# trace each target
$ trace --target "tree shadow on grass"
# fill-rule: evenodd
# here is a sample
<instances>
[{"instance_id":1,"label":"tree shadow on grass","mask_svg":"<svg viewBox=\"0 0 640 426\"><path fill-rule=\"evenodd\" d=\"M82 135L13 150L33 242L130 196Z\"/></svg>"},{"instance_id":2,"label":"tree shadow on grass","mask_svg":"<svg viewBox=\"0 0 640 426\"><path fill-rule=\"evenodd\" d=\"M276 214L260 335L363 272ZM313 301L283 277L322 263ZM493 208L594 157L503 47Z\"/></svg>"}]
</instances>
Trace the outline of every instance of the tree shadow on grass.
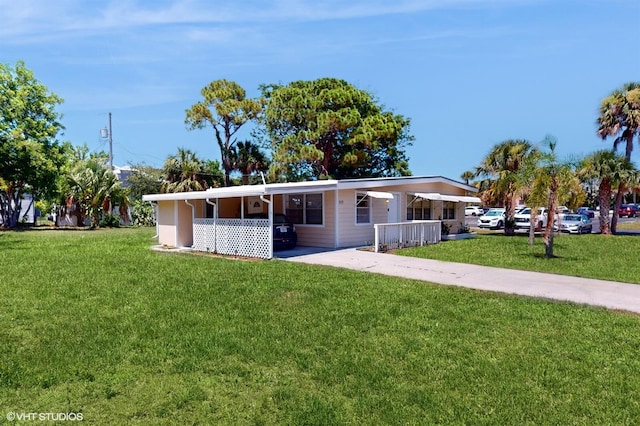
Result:
<instances>
[{"instance_id":1,"label":"tree shadow on grass","mask_svg":"<svg viewBox=\"0 0 640 426\"><path fill-rule=\"evenodd\" d=\"M44 226L19 226L21 227L4 229L0 230L0 234L5 233L13 232L17 233L26 232L53 231L94 231L108 229L125 229L131 227L123 226L116 228L109 227L91 228L90 226L80 227L66 227Z\"/></svg>"}]
</instances>

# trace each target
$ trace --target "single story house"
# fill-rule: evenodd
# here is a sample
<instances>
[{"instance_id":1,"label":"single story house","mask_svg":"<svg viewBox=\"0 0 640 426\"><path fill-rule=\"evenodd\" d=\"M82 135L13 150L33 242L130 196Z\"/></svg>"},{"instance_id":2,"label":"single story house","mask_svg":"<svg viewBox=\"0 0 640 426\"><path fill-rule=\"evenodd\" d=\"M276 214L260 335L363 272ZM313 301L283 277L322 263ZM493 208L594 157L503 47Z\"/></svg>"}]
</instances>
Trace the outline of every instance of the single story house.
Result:
<instances>
[{"instance_id":1,"label":"single story house","mask_svg":"<svg viewBox=\"0 0 640 426\"><path fill-rule=\"evenodd\" d=\"M467 195L478 191L473 187L441 176L421 177L401 177L331 180L253 185L209 189L205 191L144 195L143 200L155 204L158 243L167 247L188 247L197 250L256 257L271 258L273 254L272 243L273 213L283 213L296 225L299 246L336 248L373 245L376 240L376 226L424 222L437 229L437 242L440 238L441 221L447 225L454 234L464 222L465 203L481 201L476 197ZM257 213L266 213L268 219L246 218Z\"/></svg>"}]
</instances>

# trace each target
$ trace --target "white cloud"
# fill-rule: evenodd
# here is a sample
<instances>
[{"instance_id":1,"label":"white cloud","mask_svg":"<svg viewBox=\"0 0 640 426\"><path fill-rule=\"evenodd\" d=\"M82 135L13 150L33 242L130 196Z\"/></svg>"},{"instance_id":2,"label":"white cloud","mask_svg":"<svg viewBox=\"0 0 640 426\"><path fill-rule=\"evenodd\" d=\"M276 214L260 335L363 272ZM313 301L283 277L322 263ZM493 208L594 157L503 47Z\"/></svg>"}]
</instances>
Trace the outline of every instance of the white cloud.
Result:
<instances>
[{"instance_id":1,"label":"white cloud","mask_svg":"<svg viewBox=\"0 0 640 426\"><path fill-rule=\"evenodd\" d=\"M463 7L491 7L506 5L512 6L522 2L503 0L482 1L474 0L415 0L381 1L363 0L347 2L340 0L280 0L266 4L260 1L226 2L214 2L203 0L178 0L166 2L113 1L102 7L97 3L80 0L58 0L54 2L46 0L0 0L0 38L5 38L5 43L20 44L41 41L62 36L76 37L79 32L91 35L107 31L163 25L198 24L251 24L273 22L338 20L413 13L429 10Z\"/></svg>"}]
</instances>

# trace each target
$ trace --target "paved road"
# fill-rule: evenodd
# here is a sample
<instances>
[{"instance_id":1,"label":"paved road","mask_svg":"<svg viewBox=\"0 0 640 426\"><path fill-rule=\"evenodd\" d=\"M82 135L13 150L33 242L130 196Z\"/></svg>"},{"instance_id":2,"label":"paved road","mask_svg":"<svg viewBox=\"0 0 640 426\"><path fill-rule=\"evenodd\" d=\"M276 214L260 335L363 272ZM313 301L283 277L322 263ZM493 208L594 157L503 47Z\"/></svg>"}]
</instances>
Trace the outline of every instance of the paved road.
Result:
<instances>
[{"instance_id":1,"label":"paved road","mask_svg":"<svg viewBox=\"0 0 640 426\"><path fill-rule=\"evenodd\" d=\"M326 265L401 277L454 286L572 302L640 313L640 285L533 272L522 271L407 257L384 253L377 253L354 249L344 249L289 257L283 260L304 263Z\"/></svg>"}]
</instances>

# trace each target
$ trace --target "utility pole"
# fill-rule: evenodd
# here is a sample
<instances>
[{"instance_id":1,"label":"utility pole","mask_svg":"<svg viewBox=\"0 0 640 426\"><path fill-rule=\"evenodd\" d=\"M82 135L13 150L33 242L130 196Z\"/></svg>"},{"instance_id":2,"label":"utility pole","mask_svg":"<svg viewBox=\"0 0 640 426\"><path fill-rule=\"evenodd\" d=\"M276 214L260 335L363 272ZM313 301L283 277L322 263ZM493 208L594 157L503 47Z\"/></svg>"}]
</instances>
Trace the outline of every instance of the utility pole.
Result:
<instances>
[{"instance_id":1,"label":"utility pole","mask_svg":"<svg viewBox=\"0 0 640 426\"><path fill-rule=\"evenodd\" d=\"M113 170L113 158L112 137L112 122L111 118L112 116L111 112L108 113L109 121L109 128L108 132L109 144L109 161L110 169Z\"/></svg>"},{"instance_id":2,"label":"utility pole","mask_svg":"<svg viewBox=\"0 0 640 426\"><path fill-rule=\"evenodd\" d=\"M113 170L113 159L112 136L112 115L109 111L108 116L108 129L106 128L100 130L100 138L107 138L109 143L109 162L110 170Z\"/></svg>"}]
</instances>

